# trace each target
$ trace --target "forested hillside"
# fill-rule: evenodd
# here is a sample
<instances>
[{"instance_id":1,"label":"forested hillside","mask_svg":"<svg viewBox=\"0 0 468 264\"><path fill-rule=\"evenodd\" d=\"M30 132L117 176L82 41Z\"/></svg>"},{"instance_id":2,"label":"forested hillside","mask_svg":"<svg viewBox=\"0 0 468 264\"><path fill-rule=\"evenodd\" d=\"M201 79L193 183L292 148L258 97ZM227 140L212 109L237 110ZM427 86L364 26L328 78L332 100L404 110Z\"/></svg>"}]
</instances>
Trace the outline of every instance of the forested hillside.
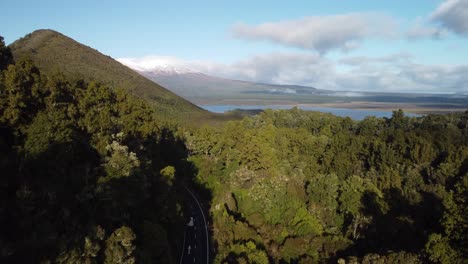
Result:
<instances>
[{"instance_id":1,"label":"forested hillside","mask_svg":"<svg viewBox=\"0 0 468 264\"><path fill-rule=\"evenodd\" d=\"M196 106L166 89L142 76L111 58L102 54L98 51L82 44L53 30L37 30L16 41L10 45L14 58L30 57L38 68L46 74L52 74L58 71L62 73L67 79L74 80L83 80L89 82L93 80L97 80L111 87L118 87L132 94L144 99L154 107L159 114L170 118L189 119L193 119L194 117L205 118L209 116L208 112Z\"/></svg>"},{"instance_id":2,"label":"forested hillside","mask_svg":"<svg viewBox=\"0 0 468 264\"><path fill-rule=\"evenodd\" d=\"M192 154L191 159L199 169L197 180L211 190L213 195L211 208L214 238L217 248L216 262L241 263L338 263L393 263L466 263L467 255L468 149L468 113L413 118L405 117L402 111L395 111L390 119L367 118L359 122L326 114L293 110L268 111L239 122L231 122L221 129L204 127L187 136L187 144Z\"/></svg>"},{"instance_id":3,"label":"forested hillside","mask_svg":"<svg viewBox=\"0 0 468 264\"><path fill-rule=\"evenodd\" d=\"M468 198L468 112L462 113L409 118L401 111L394 111L392 118L367 118L360 122L323 113L292 110L266 111L255 116L211 126L201 124L197 127L183 125L175 105L165 104L167 112L161 111L150 98L138 97L130 90L97 78L78 78L57 70L42 71L31 58L15 56L0 38L0 263L178 263L186 219L183 184L200 187L196 190L210 207L211 250L215 263L465 263L468 258L468 217L466 213Z\"/></svg>"},{"instance_id":4,"label":"forested hillside","mask_svg":"<svg viewBox=\"0 0 468 264\"><path fill-rule=\"evenodd\" d=\"M77 80L71 81L60 73L45 75L27 58L16 60L14 64L10 51L0 38L0 216L0 263L7 263L141 263L175 263L179 254L173 250L179 246L182 233L177 227L184 225L182 200L173 186L175 170L183 167L182 158L184 147L178 142L173 124L161 118L150 104L131 95L122 89L114 89L94 81Z\"/></svg>"}]
</instances>

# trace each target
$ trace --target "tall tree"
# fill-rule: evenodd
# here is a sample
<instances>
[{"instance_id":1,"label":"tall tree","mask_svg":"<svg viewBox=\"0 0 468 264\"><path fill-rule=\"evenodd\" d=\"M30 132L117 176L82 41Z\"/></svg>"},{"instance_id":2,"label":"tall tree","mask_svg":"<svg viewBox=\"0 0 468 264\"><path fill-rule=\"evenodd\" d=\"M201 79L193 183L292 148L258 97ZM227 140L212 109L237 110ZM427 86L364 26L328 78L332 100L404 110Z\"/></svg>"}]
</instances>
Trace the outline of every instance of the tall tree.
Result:
<instances>
[{"instance_id":1,"label":"tall tree","mask_svg":"<svg viewBox=\"0 0 468 264\"><path fill-rule=\"evenodd\" d=\"M13 63L13 57L10 49L5 45L4 39L1 35L0 38L0 71L2 71L7 68L9 64Z\"/></svg>"},{"instance_id":2,"label":"tall tree","mask_svg":"<svg viewBox=\"0 0 468 264\"><path fill-rule=\"evenodd\" d=\"M29 58L23 58L15 64L11 66L4 72L3 81L3 85L0 86L0 121L8 124L22 131L26 125L31 122L32 118L38 110L41 99L39 95L43 83L38 69Z\"/></svg>"}]
</instances>

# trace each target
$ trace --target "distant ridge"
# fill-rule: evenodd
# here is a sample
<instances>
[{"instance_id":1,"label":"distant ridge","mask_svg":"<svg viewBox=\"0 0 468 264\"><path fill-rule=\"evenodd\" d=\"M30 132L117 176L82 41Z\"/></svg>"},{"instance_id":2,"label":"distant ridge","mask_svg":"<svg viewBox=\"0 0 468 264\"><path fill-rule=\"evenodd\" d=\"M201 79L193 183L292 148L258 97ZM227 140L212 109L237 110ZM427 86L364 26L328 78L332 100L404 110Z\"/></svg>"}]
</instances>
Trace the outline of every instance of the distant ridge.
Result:
<instances>
[{"instance_id":1,"label":"distant ridge","mask_svg":"<svg viewBox=\"0 0 468 264\"><path fill-rule=\"evenodd\" d=\"M49 29L45 30L37 30L16 41L10 45L14 58L17 59L23 56L29 56L39 68L42 72L49 73L57 70L71 78L81 78L87 81L95 80L116 87L121 87L140 97L149 101L155 108L160 113L170 117L188 117L194 115L208 115L209 113L179 96L137 73L110 57L105 55L94 49L84 45L58 32Z\"/></svg>"},{"instance_id":2,"label":"distant ridge","mask_svg":"<svg viewBox=\"0 0 468 264\"><path fill-rule=\"evenodd\" d=\"M212 76L181 67L168 65L157 65L151 68L128 64L132 69L151 80L162 85L168 89L190 101L201 104L232 104L237 105L268 104L272 105L283 104L331 104L335 107L357 107L352 105L344 105L344 103L368 103L397 104L401 107L432 109L444 109L448 111L463 110L468 107L468 93L464 92L454 94L406 93L372 92L346 91L338 91L319 89L314 87L297 85L280 85L228 79Z\"/></svg>"},{"instance_id":3,"label":"distant ridge","mask_svg":"<svg viewBox=\"0 0 468 264\"><path fill-rule=\"evenodd\" d=\"M141 70L135 67L134 70L149 79L166 87L175 93L182 96L187 99L200 98L207 98L215 96L222 97L226 97L235 96L241 94L275 94L279 95L296 94L327 94L331 91L321 90L311 87L296 85L283 85L260 83L238 80L234 80L211 76L200 72L193 71L189 69L167 65L163 65L150 70Z\"/></svg>"}]
</instances>

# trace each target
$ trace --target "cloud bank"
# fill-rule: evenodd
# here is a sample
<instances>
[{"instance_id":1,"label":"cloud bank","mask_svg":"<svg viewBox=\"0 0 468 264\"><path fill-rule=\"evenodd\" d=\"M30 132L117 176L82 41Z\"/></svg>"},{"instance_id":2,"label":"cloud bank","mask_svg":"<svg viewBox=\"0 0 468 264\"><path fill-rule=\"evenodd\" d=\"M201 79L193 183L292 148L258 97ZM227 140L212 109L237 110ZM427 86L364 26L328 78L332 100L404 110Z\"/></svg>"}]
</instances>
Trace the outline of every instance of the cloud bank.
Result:
<instances>
[{"instance_id":1,"label":"cloud bank","mask_svg":"<svg viewBox=\"0 0 468 264\"><path fill-rule=\"evenodd\" d=\"M256 25L239 24L233 27L232 32L234 36L241 39L254 40L263 40L307 50L312 50L317 51L322 54L335 49L346 51L356 48L364 38L390 38L395 36L396 32L396 21L391 17L385 14L369 13L351 13L346 14L323 16L312 16L299 19L265 23Z\"/></svg>"},{"instance_id":2,"label":"cloud bank","mask_svg":"<svg viewBox=\"0 0 468 264\"><path fill-rule=\"evenodd\" d=\"M406 37L410 40L414 40L430 38L435 39L441 39L441 38L446 36L448 32L444 29L433 25L428 22L427 19L417 18L413 23L411 27L406 33Z\"/></svg>"},{"instance_id":3,"label":"cloud bank","mask_svg":"<svg viewBox=\"0 0 468 264\"><path fill-rule=\"evenodd\" d=\"M286 84L311 86L322 89L346 91L399 92L459 93L468 91L468 65L428 65L416 63L409 54L401 53L381 57L349 56L336 61L315 54L293 53L281 53L277 52L254 56L229 64L225 64L208 61L186 61L172 57L172 61L177 63L173 66L183 67L210 75L225 78L275 84ZM151 56L135 59L119 59L119 61L134 69L140 70L151 65L163 64L168 62L167 57L159 56ZM160 64L155 58L165 58Z\"/></svg>"},{"instance_id":4,"label":"cloud bank","mask_svg":"<svg viewBox=\"0 0 468 264\"><path fill-rule=\"evenodd\" d=\"M437 23L442 27L459 35L468 36L468 0L445 0L430 16L430 20Z\"/></svg>"},{"instance_id":5,"label":"cloud bank","mask_svg":"<svg viewBox=\"0 0 468 264\"><path fill-rule=\"evenodd\" d=\"M446 36L451 32L464 37L468 36L468 0L445 0L430 14L416 19L408 30L399 29L398 19L383 13L354 13L319 16L311 16L293 20L287 20L251 25L242 23L234 26L231 31L234 37L253 41L267 41L289 47L299 48L305 50L312 50L324 54L332 50L340 50L345 52L359 47L361 43L367 39L397 39L405 36L411 40L427 38L439 39Z\"/></svg>"},{"instance_id":6,"label":"cloud bank","mask_svg":"<svg viewBox=\"0 0 468 264\"><path fill-rule=\"evenodd\" d=\"M427 38L440 39L448 35L450 32L462 37L468 37L468 0L445 0L430 14L429 14L424 18L418 18L414 21L412 26L406 33L406 37L411 40L414 40Z\"/></svg>"},{"instance_id":7,"label":"cloud bank","mask_svg":"<svg viewBox=\"0 0 468 264\"><path fill-rule=\"evenodd\" d=\"M445 0L431 13L411 21L409 29L398 28L397 19L382 13L354 13L319 16L312 16L296 19L262 23L257 25L237 24L230 31L236 38L254 41L266 41L287 47L287 51L256 55L228 64L218 63L211 61L186 61L175 57L159 56L151 56L140 58L126 58L118 60L128 66L141 71L168 65L187 68L210 75L233 79L276 84L306 85L323 89L347 91L404 92L455 93L466 93L468 89L468 65L428 65L415 62L411 55L403 52L380 57L350 56L351 53L339 54L339 58L328 58L327 53L334 50L347 51L358 48L367 39L386 39L400 41L404 38L415 41L422 39L441 39L452 33L463 37L468 36L468 0ZM296 48L293 53L290 48Z\"/></svg>"}]
</instances>

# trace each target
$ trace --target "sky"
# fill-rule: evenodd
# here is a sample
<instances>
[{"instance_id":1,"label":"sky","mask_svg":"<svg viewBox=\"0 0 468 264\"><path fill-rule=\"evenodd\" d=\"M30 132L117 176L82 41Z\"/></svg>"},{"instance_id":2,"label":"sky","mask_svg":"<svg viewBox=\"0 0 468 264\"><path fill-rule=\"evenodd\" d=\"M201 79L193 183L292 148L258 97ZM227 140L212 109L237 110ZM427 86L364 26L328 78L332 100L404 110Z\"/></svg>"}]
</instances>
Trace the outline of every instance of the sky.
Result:
<instances>
[{"instance_id":1,"label":"sky","mask_svg":"<svg viewBox=\"0 0 468 264\"><path fill-rule=\"evenodd\" d=\"M322 89L360 91L454 93L468 93L468 0L458 0L386 1L382 0L352 1L270 1L200 1L156 1L122 1L114 0L88 1L17 0L13 1L0 1L0 35L4 37L7 44L37 29L53 29L118 60L132 68L142 70L150 70L161 65L169 65L186 68L215 76L266 83L307 85Z\"/></svg>"}]
</instances>

